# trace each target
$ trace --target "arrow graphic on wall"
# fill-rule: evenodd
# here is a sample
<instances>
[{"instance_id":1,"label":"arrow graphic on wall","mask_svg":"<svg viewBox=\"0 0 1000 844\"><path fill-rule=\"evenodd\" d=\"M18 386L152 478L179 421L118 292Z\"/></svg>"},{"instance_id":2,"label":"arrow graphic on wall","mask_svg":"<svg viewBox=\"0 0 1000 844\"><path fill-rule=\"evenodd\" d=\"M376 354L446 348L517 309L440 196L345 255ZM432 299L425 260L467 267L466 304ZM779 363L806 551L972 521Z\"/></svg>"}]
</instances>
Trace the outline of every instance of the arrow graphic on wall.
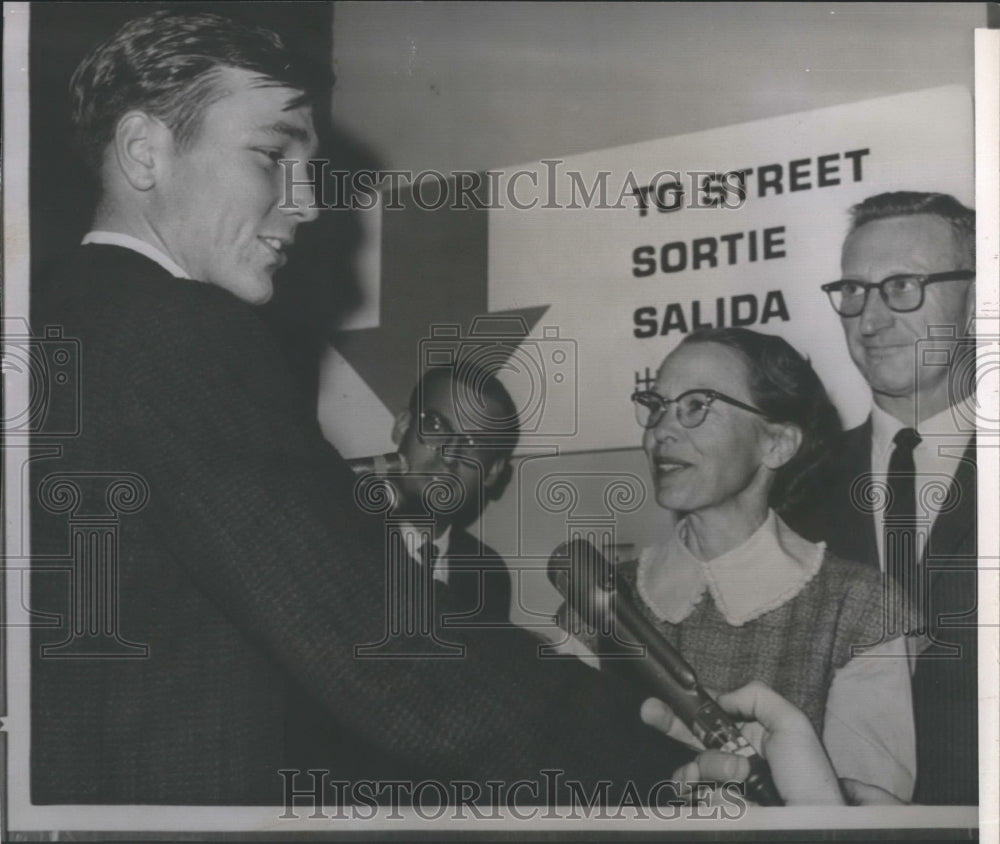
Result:
<instances>
[{"instance_id":1,"label":"arrow graphic on wall","mask_svg":"<svg viewBox=\"0 0 1000 844\"><path fill-rule=\"evenodd\" d=\"M433 326L458 325L464 338L477 317L520 317L529 332L550 306L546 305L488 312L488 208L424 210L416 205L407 191L398 196L404 208L382 210L381 281L378 327L338 332L333 339L333 345L392 413L404 408L421 373L420 342L431 336Z\"/></svg>"}]
</instances>

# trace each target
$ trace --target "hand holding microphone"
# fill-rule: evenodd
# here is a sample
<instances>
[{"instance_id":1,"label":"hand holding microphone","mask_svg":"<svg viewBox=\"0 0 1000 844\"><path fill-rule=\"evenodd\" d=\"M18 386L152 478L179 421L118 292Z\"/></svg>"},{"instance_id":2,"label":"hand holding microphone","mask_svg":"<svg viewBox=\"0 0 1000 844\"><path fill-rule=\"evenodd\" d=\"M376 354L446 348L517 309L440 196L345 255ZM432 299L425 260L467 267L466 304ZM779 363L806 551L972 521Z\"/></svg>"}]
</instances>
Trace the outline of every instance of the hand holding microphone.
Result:
<instances>
[{"instance_id":1,"label":"hand holding microphone","mask_svg":"<svg viewBox=\"0 0 1000 844\"><path fill-rule=\"evenodd\" d=\"M363 498L389 502L388 510L398 516L408 511L422 519L430 516L447 522L455 511L467 500L468 491L466 485L455 472L444 466L412 465L402 452L392 452L383 454L355 458L345 461L355 476L355 493Z\"/></svg>"},{"instance_id":2,"label":"hand holding microphone","mask_svg":"<svg viewBox=\"0 0 1000 844\"><path fill-rule=\"evenodd\" d=\"M408 468L405 458L397 452L353 458L346 461L353 473L358 478L371 474L382 476L393 474L405 474Z\"/></svg>"},{"instance_id":3,"label":"hand holding microphone","mask_svg":"<svg viewBox=\"0 0 1000 844\"><path fill-rule=\"evenodd\" d=\"M629 660L652 694L663 700L705 746L744 757L749 767L745 780L746 796L760 805L776 806L785 804L774 785L768 765L740 732L735 722L708 694L700 684L692 668L677 651L642 614L626 583L615 587L612 567L600 552L589 543L578 539L559 546L549 559L548 578L566 599L569 607L586 620L594 620L601 629L614 631L619 640L626 639L645 647L645 656Z\"/></svg>"},{"instance_id":4,"label":"hand holding microphone","mask_svg":"<svg viewBox=\"0 0 1000 844\"><path fill-rule=\"evenodd\" d=\"M743 721L753 722L762 728L761 748L766 755L773 773L776 787L788 805L845 805L840 784L818 736L804 713L762 682L753 681L741 688L719 695L718 702L727 712ZM695 760L675 772L675 778L682 784L741 781L751 773L751 767L746 758L710 748L699 754ZM674 715L662 701L650 698L644 703L641 715L646 723L664 732L669 732ZM854 785L857 795L847 788L852 804L899 802L880 789L851 781L844 781L846 785Z\"/></svg>"},{"instance_id":5,"label":"hand holding microphone","mask_svg":"<svg viewBox=\"0 0 1000 844\"><path fill-rule=\"evenodd\" d=\"M361 506L369 512L395 512L403 498L402 491L396 479L408 471L407 461L403 455L396 452L349 459L345 461L355 477L354 493L356 501L363 502Z\"/></svg>"}]
</instances>

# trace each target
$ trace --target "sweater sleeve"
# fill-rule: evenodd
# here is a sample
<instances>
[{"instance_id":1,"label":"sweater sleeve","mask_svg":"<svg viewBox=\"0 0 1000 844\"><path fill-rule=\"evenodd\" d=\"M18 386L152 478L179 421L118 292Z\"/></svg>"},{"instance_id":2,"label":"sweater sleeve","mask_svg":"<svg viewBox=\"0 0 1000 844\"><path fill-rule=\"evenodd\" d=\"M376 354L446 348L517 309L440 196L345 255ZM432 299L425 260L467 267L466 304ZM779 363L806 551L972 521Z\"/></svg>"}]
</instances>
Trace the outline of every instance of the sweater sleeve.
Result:
<instances>
[{"instance_id":1,"label":"sweater sleeve","mask_svg":"<svg viewBox=\"0 0 1000 844\"><path fill-rule=\"evenodd\" d=\"M641 724L632 699L599 674L573 661L540 659L537 642L521 629L446 632L465 649L461 659L359 659L356 646L382 641L386 624L386 556L382 526L360 517L351 497L351 473L322 435L313 415L292 392L275 348L251 311L221 294L156 314L156 326L125 326L128 380L119 413L123 452L148 478L164 542L175 562L253 643L317 696L332 720L366 740L416 764L431 775L538 780L542 769L555 768L586 784L605 779L644 786L668 778L691 754Z\"/></svg>"}]
</instances>

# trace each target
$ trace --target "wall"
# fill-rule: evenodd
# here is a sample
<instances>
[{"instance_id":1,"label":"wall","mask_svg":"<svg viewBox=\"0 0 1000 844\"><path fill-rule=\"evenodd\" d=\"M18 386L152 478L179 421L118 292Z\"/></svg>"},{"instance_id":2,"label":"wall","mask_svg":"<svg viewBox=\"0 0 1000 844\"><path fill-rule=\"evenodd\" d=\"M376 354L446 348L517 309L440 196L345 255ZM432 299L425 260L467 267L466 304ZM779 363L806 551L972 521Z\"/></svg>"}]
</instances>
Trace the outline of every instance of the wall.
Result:
<instances>
[{"instance_id":1,"label":"wall","mask_svg":"<svg viewBox=\"0 0 1000 844\"><path fill-rule=\"evenodd\" d=\"M986 4L972 3L400 3L336 3L334 10L334 65L338 80L332 105L338 122L376 149L388 165L401 168L470 169L496 167L679 134L766 117L952 83L973 87L973 28L986 25Z\"/></svg>"}]
</instances>

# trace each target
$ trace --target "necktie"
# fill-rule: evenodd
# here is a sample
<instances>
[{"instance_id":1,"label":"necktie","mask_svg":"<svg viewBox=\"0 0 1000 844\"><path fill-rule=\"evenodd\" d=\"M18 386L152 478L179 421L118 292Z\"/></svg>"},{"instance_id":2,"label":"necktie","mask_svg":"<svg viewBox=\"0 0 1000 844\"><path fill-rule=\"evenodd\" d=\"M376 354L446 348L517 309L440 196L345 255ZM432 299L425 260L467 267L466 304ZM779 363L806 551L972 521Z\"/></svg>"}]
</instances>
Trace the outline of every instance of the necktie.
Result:
<instances>
[{"instance_id":1,"label":"necktie","mask_svg":"<svg viewBox=\"0 0 1000 844\"><path fill-rule=\"evenodd\" d=\"M915 464L913 454L914 449L922 440L914 428L902 428L894 438L894 449L890 457L888 479L890 501L886 510L884 529L886 573L897 581L900 587L899 600L890 603L889 632L909 634L921 632L915 628L922 604L923 576L917 551L916 492Z\"/></svg>"}]
</instances>

